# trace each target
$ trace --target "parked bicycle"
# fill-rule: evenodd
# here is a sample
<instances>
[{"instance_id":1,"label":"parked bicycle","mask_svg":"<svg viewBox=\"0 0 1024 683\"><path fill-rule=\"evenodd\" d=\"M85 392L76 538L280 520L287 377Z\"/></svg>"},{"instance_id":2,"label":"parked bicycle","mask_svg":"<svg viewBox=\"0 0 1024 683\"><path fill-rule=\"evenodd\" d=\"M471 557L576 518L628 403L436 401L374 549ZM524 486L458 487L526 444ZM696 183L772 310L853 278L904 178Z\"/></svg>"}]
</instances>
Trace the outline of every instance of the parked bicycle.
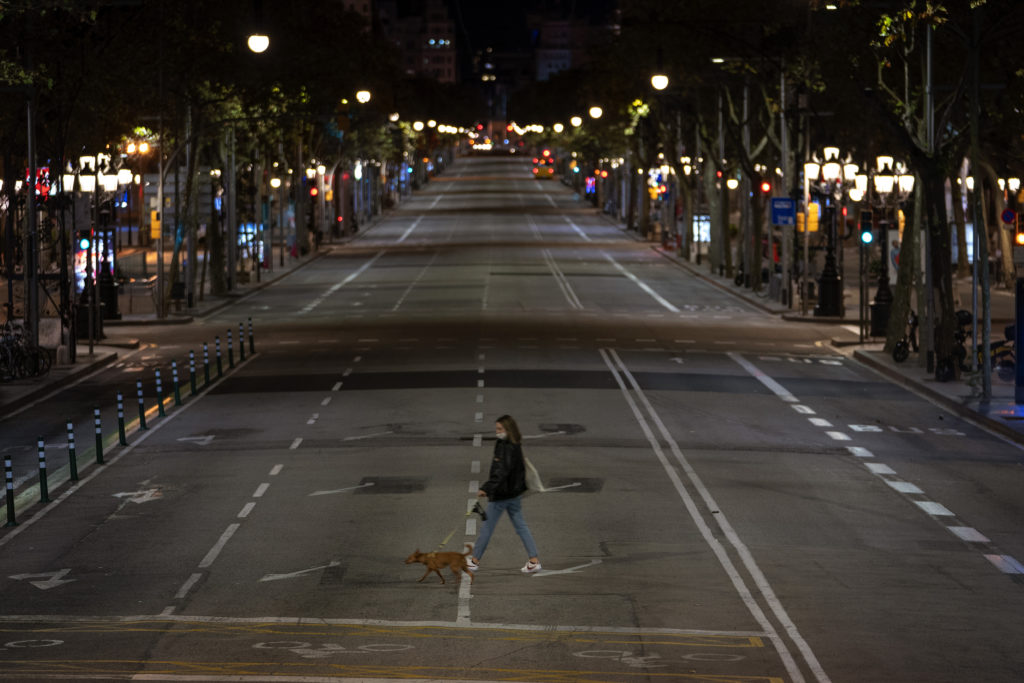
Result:
<instances>
[{"instance_id":1,"label":"parked bicycle","mask_svg":"<svg viewBox=\"0 0 1024 683\"><path fill-rule=\"evenodd\" d=\"M9 320L0 330L0 381L5 381L45 375L49 372L52 364L52 356L48 350L31 343L25 329L23 321L17 320Z\"/></svg>"},{"instance_id":2,"label":"parked bicycle","mask_svg":"<svg viewBox=\"0 0 1024 683\"><path fill-rule=\"evenodd\" d=\"M904 362L908 357L911 350L916 353L919 349L917 333L918 327L918 318L915 312L911 310L908 316L908 321L906 330L903 336L896 343L893 349L892 354L894 361L898 363Z\"/></svg>"},{"instance_id":3,"label":"parked bicycle","mask_svg":"<svg viewBox=\"0 0 1024 683\"><path fill-rule=\"evenodd\" d=\"M1015 379L1015 324L1004 327L1004 339L991 341L989 351L992 368L1000 379L1004 381L1011 381ZM980 368L984 361L984 349L979 349L977 361Z\"/></svg>"}]
</instances>

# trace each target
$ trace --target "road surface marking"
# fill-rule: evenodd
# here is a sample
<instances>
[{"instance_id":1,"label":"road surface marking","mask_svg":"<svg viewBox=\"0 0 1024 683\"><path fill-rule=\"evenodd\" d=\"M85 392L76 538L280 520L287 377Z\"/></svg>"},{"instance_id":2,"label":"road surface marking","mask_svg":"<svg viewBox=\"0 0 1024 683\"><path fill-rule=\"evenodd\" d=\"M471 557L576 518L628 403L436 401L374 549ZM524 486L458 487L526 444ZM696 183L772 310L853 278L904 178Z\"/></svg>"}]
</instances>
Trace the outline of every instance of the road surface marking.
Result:
<instances>
[{"instance_id":1,"label":"road surface marking","mask_svg":"<svg viewBox=\"0 0 1024 683\"><path fill-rule=\"evenodd\" d=\"M951 526L946 528L959 538L967 542L982 543L990 543L990 539L972 527L960 526Z\"/></svg>"},{"instance_id":2,"label":"road surface marking","mask_svg":"<svg viewBox=\"0 0 1024 683\"><path fill-rule=\"evenodd\" d=\"M634 378L614 349L600 349L600 353L655 454L684 504L698 530L732 582L737 593L753 617L769 635L791 679L795 682L804 681L803 675L788 648L750 591L723 545L715 536L675 469L669 461L648 420L654 423L690 482L697 491L728 541L739 555L740 559L772 612L803 656L805 662L820 683L830 680L776 595L749 550L739 537L693 468ZM641 413L638 400L643 404L648 417ZM624 376L631 386L625 386Z\"/></svg>"},{"instance_id":3,"label":"road surface marking","mask_svg":"<svg viewBox=\"0 0 1024 683\"><path fill-rule=\"evenodd\" d=\"M373 481L368 483L362 484L350 487L332 490L326 490L316 491L310 494L309 497L327 495L345 492L359 489L374 486Z\"/></svg>"},{"instance_id":4,"label":"road surface marking","mask_svg":"<svg viewBox=\"0 0 1024 683\"><path fill-rule=\"evenodd\" d=\"M269 473L269 476L276 476L281 472L283 468L283 464L275 464Z\"/></svg>"},{"instance_id":5,"label":"road surface marking","mask_svg":"<svg viewBox=\"0 0 1024 683\"><path fill-rule=\"evenodd\" d=\"M248 516L254 508L257 503L250 501L245 504L242 509L237 516L239 518L247 518Z\"/></svg>"},{"instance_id":6,"label":"road surface marking","mask_svg":"<svg viewBox=\"0 0 1024 683\"><path fill-rule=\"evenodd\" d=\"M595 559L587 563L560 570L550 570L542 569L530 576L532 578L565 574L577 573L586 568L598 565L602 563L602 559Z\"/></svg>"},{"instance_id":7,"label":"road surface marking","mask_svg":"<svg viewBox=\"0 0 1024 683\"><path fill-rule=\"evenodd\" d=\"M386 431L378 432L364 435L360 435L345 437L344 436L343 441L349 441L362 440L390 434L395 433L391 430Z\"/></svg>"},{"instance_id":8,"label":"road surface marking","mask_svg":"<svg viewBox=\"0 0 1024 683\"><path fill-rule=\"evenodd\" d=\"M52 572L32 573L13 575L8 577L15 580L21 580L45 578L43 581L30 581L30 584L41 590L48 590L75 581L75 579L63 579L71 570L70 568L64 569Z\"/></svg>"},{"instance_id":9,"label":"road surface marking","mask_svg":"<svg viewBox=\"0 0 1024 683\"><path fill-rule=\"evenodd\" d=\"M333 385L332 390L330 391L335 392L339 391L343 384L340 380Z\"/></svg>"},{"instance_id":10,"label":"road surface marking","mask_svg":"<svg viewBox=\"0 0 1024 683\"><path fill-rule=\"evenodd\" d=\"M199 564L199 568L207 568L211 566L217 558L227 543L241 525L238 523L232 523L226 529L218 540Z\"/></svg>"},{"instance_id":11,"label":"road surface marking","mask_svg":"<svg viewBox=\"0 0 1024 683\"><path fill-rule=\"evenodd\" d=\"M759 369L736 352L728 352L726 355L732 359L779 398L788 403L798 403L798 400L787 390L780 384Z\"/></svg>"},{"instance_id":12,"label":"road surface marking","mask_svg":"<svg viewBox=\"0 0 1024 683\"><path fill-rule=\"evenodd\" d=\"M289 573L271 574L264 575L259 581L264 582L287 579L298 577L325 569L340 566L340 562L336 561L332 561L325 565L314 567Z\"/></svg>"},{"instance_id":13,"label":"road surface marking","mask_svg":"<svg viewBox=\"0 0 1024 683\"><path fill-rule=\"evenodd\" d=\"M851 454L857 457L864 458L873 458L874 454L869 450L865 448L857 446L848 446L847 448Z\"/></svg>"},{"instance_id":14,"label":"road surface marking","mask_svg":"<svg viewBox=\"0 0 1024 683\"><path fill-rule=\"evenodd\" d=\"M955 516L954 513L947 508L942 504L930 501L914 501L916 505L920 507L926 513L933 516Z\"/></svg>"},{"instance_id":15,"label":"road surface marking","mask_svg":"<svg viewBox=\"0 0 1024 683\"><path fill-rule=\"evenodd\" d=\"M817 417L809 418L809 422L814 426L821 427L831 427L832 425L830 421L824 418Z\"/></svg>"},{"instance_id":16,"label":"road surface marking","mask_svg":"<svg viewBox=\"0 0 1024 683\"><path fill-rule=\"evenodd\" d=\"M611 264L667 310L674 313L680 313L679 309L669 302L656 292L648 285L620 264L610 255L606 253L604 256Z\"/></svg>"},{"instance_id":17,"label":"road surface marking","mask_svg":"<svg viewBox=\"0 0 1024 683\"><path fill-rule=\"evenodd\" d=\"M192 587L202 578L202 573L192 573L175 595L175 599L182 599L187 596Z\"/></svg>"},{"instance_id":18,"label":"road surface marking","mask_svg":"<svg viewBox=\"0 0 1024 683\"><path fill-rule=\"evenodd\" d=\"M290 446L289 449L293 450L298 448L301 443L302 443L303 439L302 437L298 437L293 440L293 441Z\"/></svg>"},{"instance_id":19,"label":"road surface marking","mask_svg":"<svg viewBox=\"0 0 1024 683\"><path fill-rule=\"evenodd\" d=\"M404 242L415 229L419 224L423 218L421 214L410 226L395 242L400 243ZM440 200L442 195L440 195L435 199L434 204L429 208L434 208L434 205Z\"/></svg>"},{"instance_id":20,"label":"road surface marking","mask_svg":"<svg viewBox=\"0 0 1024 683\"><path fill-rule=\"evenodd\" d=\"M270 485L269 483L261 483L254 492L253 495L254 498L258 498L262 497L268 489Z\"/></svg>"},{"instance_id":21,"label":"road surface marking","mask_svg":"<svg viewBox=\"0 0 1024 683\"><path fill-rule=\"evenodd\" d=\"M842 432L833 431L829 431L825 433L834 440L841 441L850 441L852 437Z\"/></svg>"}]
</instances>

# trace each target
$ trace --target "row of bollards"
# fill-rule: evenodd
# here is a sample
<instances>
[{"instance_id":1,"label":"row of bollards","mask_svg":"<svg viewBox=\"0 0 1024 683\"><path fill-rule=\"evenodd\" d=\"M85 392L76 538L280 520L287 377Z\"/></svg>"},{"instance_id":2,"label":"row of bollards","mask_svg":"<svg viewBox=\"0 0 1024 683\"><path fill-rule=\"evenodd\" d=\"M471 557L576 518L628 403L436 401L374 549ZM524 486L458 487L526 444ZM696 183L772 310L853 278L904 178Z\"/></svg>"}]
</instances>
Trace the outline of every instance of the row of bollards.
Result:
<instances>
[{"instance_id":1,"label":"row of bollards","mask_svg":"<svg viewBox=\"0 0 1024 683\"><path fill-rule=\"evenodd\" d=\"M13 467L11 456L4 459L7 527L17 526L15 504ZM40 502L45 504L50 502L44 437L38 437L37 442ZM69 419L66 423L68 452L69 477L71 481L79 481L77 456L73 421ZM100 407L94 407L93 412L95 435L95 460L97 465L104 465L104 443ZM117 392L118 442L120 446L128 446L126 431L123 393ZM137 380L136 385L139 416L138 431L147 430L145 400L142 380ZM160 369L155 369L155 385L157 397L157 416L166 417L165 403L167 398L164 392ZM189 374L190 396L195 396L199 390L197 385L195 351L189 350ZM177 360L171 360L174 406L182 406ZM208 343L203 342L203 390L212 382ZM215 357L216 379L223 377L220 336L215 337ZM245 360L245 324L239 323L238 337L239 357L240 362ZM235 367L232 338L232 329L227 329L228 366L231 370ZM254 335L252 319L248 318L248 344L250 355L255 353Z\"/></svg>"}]
</instances>

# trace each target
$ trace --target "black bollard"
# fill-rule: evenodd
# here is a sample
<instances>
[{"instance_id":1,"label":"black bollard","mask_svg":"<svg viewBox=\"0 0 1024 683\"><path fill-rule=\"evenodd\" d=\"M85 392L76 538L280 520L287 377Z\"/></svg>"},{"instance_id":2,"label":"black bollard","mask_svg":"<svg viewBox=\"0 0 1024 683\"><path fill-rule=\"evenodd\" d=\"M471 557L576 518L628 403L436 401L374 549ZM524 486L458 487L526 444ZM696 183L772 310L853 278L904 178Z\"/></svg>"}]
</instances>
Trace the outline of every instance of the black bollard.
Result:
<instances>
[{"instance_id":1,"label":"black bollard","mask_svg":"<svg viewBox=\"0 0 1024 683\"><path fill-rule=\"evenodd\" d=\"M181 406L182 404L180 395L179 380L176 360L172 360L172 376L174 392L174 406Z\"/></svg>"},{"instance_id":2,"label":"black bollard","mask_svg":"<svg viewBox=\"0 0 1024 683\"><path fill-rule=\"evenodd\" d=\"M197 392L196 382L196 378L195 355L193 350L189 350L190 388L190 396L194 396Z\"/></svg>"},{"instance_id":3,"label":"black bollard","mask_svg":"<svg viewBox=\"0 0 1024 683\"><path fill-rule=\"evenodd\" d=\"M216 335L215 340L216 364L217 374L217 378L220 379L223 374L222 362L221 353L221 346L220 337Z\"/></svg>"},{"instance_id":4,"label":"black bollard","mask_svg":"<svg viewBox=\"0 0 1024 683\"><path fill-rule=\"evenodd\" d=\"M248 318L249 346L250 353L255 354L254 343L254 338L252 318Z\"/></svg>"},{"instance_id":5,"label":"black bollard","mask_svg":"<svg viewBox=\"0 0 1024 683\"><path fill-rule=\"evenodd\" d=\"M229 368L233 369L235 365L234 362L233 346L232 341L232 332L229 328L227 331L227 342L228 356Z\"/></svg>"},{"instance_id":6,"label":"black bollard","mask_svg":"<svg viewBox=\"0 0 1024 683\"><path fill-rule=\"evenodd\" d=\"M100 409L95 406L94 413L96 462L100 465L104 464L102 427Z\"/></svg>"},{"instance_id":7,"label":"black bollard","mask_svg":"<svg viewBox=\"0 0 1024 683\"><path fill-rule=\"evenodd\" d=\"M207 343L203 341L203 354L204 376L204 388L208 386L210 382L210 373L209 352Z\"/></svg>"},{"instance_id":8,"label":"black bollard","mask_svg":"<svg viewBox=\"0 0 1024 683\"><path fill-rule=\"evenodd\" d=\"M9 456L5 458L5 474L6 494L7 520L5 526L10 527L18 525L15 517L14 485L12 461Z\"/></svg>"},{"instance_id":9,"label":"black bollard","mask_svg":"<svg viewBox=\"0 0 1024 683\"><path fill-rule=\"evenodd\" d=\"M139 416L140 430L146 430L147 428L145 418L145 414L143 389L141 380L138 380L136 385L137 389L137 395Z\"/></svg>"},{"instance_id":10,"label":"black bollard","mask_svg":"<svg viewBox=\"0 0 1024 683\"><path fill-rule=\"evenodd\" d=\"M71 481L78 481L79 477L77 467L77 461L73 422L69 419L66 424L67 428L68 447L69 457L69 471Z\"/></svg>"},{"instance_id":11,"label":"black bollard","mask_svg":"<svg viewBox=\"0 0 1024 683\"><path fill-rule=\"evenodd\" d=\"M239 340L239 358L240 362L245 360L245 345L244 328L244 324L240 322L239 325L239 332L238 336Z\"/></svg>"},{"instance_id":12,"label":"black bollard","mask_svg":"<svg viewBox=\"0 0 1024 683\"><path fill-rule=\"evenodd\" d=\"M122 447L127 445L125 427L125 420L123 396L121 392L117 392L117 409L118 427L119 443Z\"/></svg>"},{"instance_id":13,"label":"black bollard","mask_svg":"<svg viewBox=\"0 0 1024 683\"><path fill-rule=\"evenodd\" d=\"M164 417L166 415L164 407L164 398L160 370L155 368L155 380L158 403L158 416Z\"/></svg>"},{"instance_id":14,"label":"black bollard","mask_svg":"<svg viewBox=\"0 0 1024 683\"><path fill-rule=\"evenodd\" d=\"M37 444L39 464L39 476L40 498L40 503L47 503L51 502L48 493L47 471L46 467L45 450L45 443L43 437L39 436L37 440Z\"/></svg>"}]
</instances>

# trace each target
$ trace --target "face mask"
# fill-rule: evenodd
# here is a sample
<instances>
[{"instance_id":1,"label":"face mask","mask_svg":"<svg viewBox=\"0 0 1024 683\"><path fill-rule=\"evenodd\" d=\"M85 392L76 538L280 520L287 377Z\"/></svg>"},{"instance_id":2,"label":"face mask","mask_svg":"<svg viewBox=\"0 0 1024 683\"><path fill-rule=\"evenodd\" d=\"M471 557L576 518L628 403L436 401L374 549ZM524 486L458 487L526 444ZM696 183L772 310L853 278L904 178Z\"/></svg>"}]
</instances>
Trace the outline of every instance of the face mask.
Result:
<instances>
[{"instance_id":1,"label":"face mask","mask_svg":"<svg viewBox=\"0 0 1024 683\"><path fill-rule=\"evenodd\" d=\"M507 439L507 433L496 433L496 437L501 440L503 440Z\"/></svg>"}]
</instances>

